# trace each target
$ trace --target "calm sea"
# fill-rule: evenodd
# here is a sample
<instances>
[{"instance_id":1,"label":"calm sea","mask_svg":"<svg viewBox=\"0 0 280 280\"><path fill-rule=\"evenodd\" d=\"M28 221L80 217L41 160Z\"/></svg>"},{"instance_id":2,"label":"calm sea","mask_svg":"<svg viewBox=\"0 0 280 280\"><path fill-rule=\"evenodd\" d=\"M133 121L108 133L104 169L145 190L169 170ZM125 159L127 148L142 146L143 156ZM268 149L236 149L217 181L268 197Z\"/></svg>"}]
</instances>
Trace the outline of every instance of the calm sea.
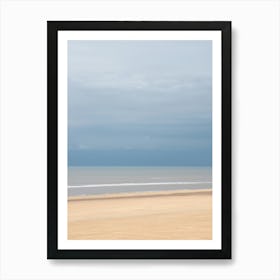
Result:
<instances>
[{"instance_id":1,"label":"calm sea","mask_svg":"<svg viewBox=\"0 0 280 280\"><path fill-rule=\"evenodd\" d=\"M211 167L68 167L68 196L117 193L137 192L148 191L177 190L192 189L206 189L212 187L212 171Z\"/></svg>"}]
</instances>

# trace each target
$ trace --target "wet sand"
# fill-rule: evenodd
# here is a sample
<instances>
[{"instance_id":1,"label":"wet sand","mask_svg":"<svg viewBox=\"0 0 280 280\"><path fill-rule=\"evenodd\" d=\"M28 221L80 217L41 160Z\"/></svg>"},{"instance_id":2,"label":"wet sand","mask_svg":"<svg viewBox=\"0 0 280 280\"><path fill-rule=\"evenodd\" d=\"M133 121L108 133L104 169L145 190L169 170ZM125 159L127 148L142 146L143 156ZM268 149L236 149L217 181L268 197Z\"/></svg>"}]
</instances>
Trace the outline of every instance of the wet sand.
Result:
<instances>
[{"instance_id":1,"label":"wet sand","mask_svg":"<svg viewBox=\"0 0 280 280\"><path fill-rule=\"evenodd\" d=\"M168 191L101 195L73 197L69 197L68 202L68 239L77 240L180 240L207 240L212 239L212 190L180 190L178 191Z\"/></svg>"}]
</instances>

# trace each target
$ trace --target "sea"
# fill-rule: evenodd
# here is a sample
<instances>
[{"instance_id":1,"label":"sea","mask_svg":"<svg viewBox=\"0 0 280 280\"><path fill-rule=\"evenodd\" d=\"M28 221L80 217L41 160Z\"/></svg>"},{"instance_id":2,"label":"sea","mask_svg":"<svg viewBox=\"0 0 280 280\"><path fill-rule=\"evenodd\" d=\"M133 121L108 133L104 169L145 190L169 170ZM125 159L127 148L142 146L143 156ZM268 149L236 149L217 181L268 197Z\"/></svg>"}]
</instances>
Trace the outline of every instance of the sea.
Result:
<instances>
[{"instance_id":1,"label":"sea","mask_svg":"<svg viewBox=\"0 0 280 280\"><path fill-rule=\"evenodd\" d=\"M115 194L121 193L158 191L171 190L183 190L206 189L212 188L212 167L165 167L147 167L99 167L93 166L95 167L68 167L68 196Z\"/></svg>"}]
</instances>

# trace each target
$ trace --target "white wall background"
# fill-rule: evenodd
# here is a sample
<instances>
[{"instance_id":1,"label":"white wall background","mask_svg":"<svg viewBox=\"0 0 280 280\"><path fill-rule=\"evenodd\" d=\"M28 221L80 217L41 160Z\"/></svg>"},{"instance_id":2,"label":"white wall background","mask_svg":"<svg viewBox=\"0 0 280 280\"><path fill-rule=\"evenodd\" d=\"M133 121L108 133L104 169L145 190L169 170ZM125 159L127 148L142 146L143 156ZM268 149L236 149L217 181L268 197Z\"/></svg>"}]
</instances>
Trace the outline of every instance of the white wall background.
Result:
<instances>
[{"instance_id":1,"label":"white wall background","mask_svg":"<svg viewBox=\"0 0 280 280\"><path fill-rule=\"evenodd\" d=\"M280 165L279 160L279 104L279 79L280 75L279 66L280 2L267 0L263 1L157 1L127 2L107 1L100 2L88 1L4 1L0 1L1 85L1 194L0 279L181 279L280 279L280 271L279 182ZM117 261L71 260L51 261L46 258L46 93L46 20L232 20L233 24L233 206L233 260L135 261Z\"/></svg>"}]
</instances>

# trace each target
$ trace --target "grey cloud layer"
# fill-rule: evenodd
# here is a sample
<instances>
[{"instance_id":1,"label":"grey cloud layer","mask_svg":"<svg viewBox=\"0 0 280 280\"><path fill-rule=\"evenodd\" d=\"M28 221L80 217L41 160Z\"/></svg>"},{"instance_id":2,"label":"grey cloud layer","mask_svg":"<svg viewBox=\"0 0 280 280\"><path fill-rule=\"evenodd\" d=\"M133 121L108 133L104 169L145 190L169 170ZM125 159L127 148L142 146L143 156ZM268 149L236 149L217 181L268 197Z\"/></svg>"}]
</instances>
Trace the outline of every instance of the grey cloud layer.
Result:
<instances>
[{"instance_id":1,"label":"grey cloud layer","mask_svg":"<svg viewBox=\"0 0 280 280\"><path fill-rule=\"evenodd\" d=\"M212 50L210 41L69 41L68 58L68 114L69 136L69 150L158 150L162 151L183 150L197 149L197 158L200 152L211 154L212 120L211 113L212 94L211 86Z\"/></svg>"}]
</instances>

